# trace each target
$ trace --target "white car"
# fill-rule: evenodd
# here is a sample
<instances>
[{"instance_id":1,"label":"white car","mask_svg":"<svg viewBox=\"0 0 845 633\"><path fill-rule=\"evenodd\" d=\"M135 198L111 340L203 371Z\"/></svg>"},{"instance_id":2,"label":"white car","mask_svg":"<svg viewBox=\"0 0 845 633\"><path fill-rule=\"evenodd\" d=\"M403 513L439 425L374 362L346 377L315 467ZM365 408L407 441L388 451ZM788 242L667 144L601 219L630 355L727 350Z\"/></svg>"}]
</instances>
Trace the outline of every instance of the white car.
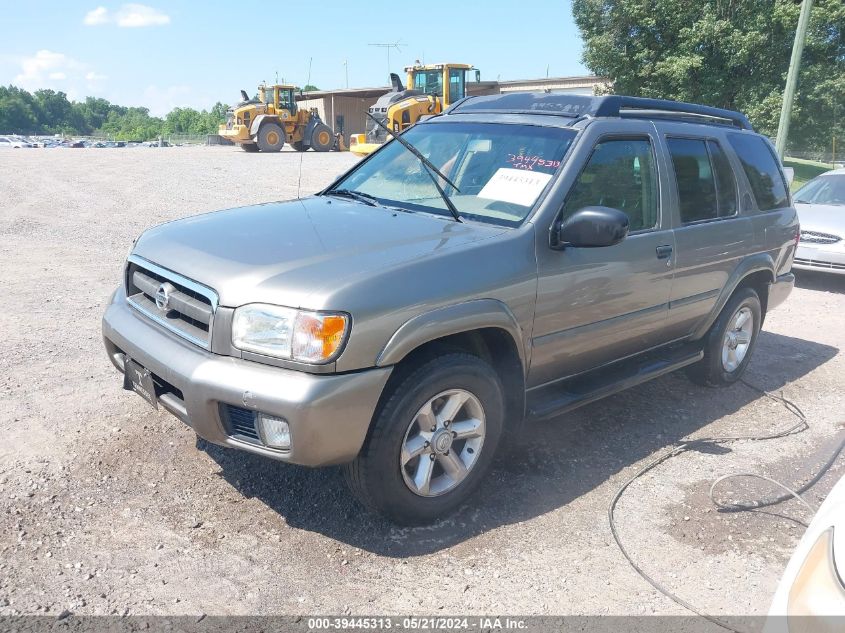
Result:
<instances>
[{"instance_id":1,"label":"white car","mask_svg":"<svg viewBox=\"0 0 845 633\"><path fill-rule=\"evenodd\" d=\"M0 136L0 148L26 148L33 147L33 145L20 138L9 136Z\"/></svg>"},{"instance_id":2,"label":"white car","mask_svg":"<svg viewBox=\"0 0 845 633\"><path fill-rule=\"evenodd\" d=\"M800 238L794 258L793 269L810 270L831 273L845 274L845 169L837 169L826 172L811 180L795 193L793 197L800 224Z\"/></svg>"},{"instance_id":3,"label":"white car","mask_svg":"<svg viewBox=\"0 0 845 633\"><path fill-rule=\"evenodd\" d=\"M811 632L824 633L845 630L845 534L845 476L835 486L819 509L799 543L790 560L776 592L770 611L765 633L782 633Z\"/></svg>"}]
</instances>

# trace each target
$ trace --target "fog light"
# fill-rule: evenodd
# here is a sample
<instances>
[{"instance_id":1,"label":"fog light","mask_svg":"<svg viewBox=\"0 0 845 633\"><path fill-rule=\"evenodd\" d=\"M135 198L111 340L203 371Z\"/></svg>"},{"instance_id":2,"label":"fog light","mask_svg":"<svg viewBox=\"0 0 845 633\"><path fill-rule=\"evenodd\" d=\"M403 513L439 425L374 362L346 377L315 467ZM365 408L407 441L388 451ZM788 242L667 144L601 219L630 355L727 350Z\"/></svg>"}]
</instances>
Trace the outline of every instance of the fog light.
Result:
<instances>
[{"instance_id":1,"label":"fog light","mask_svg":"<svg viewBox=\"0 0 845 633\"><path fill-rule=\"evenodd\" d=\"M268 447L283 449L289 449L291 444L289 426L286 420L260 413L258 415L258 430L261 441Z\"/></svg>"}]
</instances>

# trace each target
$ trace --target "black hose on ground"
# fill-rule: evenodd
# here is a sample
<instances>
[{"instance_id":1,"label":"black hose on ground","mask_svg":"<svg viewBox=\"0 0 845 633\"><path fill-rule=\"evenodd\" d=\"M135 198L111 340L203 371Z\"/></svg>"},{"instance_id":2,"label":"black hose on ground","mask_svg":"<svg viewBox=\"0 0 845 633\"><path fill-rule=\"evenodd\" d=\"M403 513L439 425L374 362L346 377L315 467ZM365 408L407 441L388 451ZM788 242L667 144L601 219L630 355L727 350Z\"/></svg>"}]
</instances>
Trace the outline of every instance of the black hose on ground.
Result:
<instances>
[{"instance_id":1,"label":"black hose on ground","mask_svg":"<svg viewBox=\"0 0 845 633\"><path fill-rule=\"evenodd\" d=\"M735 633L744 633L719 618L704 613L695 606L682 598L660 583L641 568L626 549L622 542L616 521L615 512L619 501L627 489L638 479L661 464L676 456L699 447L743 441L766 441L781 438L807 430L809 426L805 414L797 405L783 396L772 394L743 380L742 384L768 398L781 403L799 421L783 429L771 434L751 436L729 436L681 440L649 462L622 484L610 502L608 509L608 517L612 535L622 554L636 572L654 588L677 604L719 626ZM845 435L842 440L813 477L796 491L771 478L753 473L737 473L721 476L712 483L710 490L710 496L712 503L721 509L729 511L747 511L773 505L792 498L799 500L812 512L816 511L801 495L821 479L845 448ZM734 477L752 477L765 480L783 489L786 493L772 499L745 504L722 504L714 498L714 489L718 483Z\"/></svg>"}]
</instances>

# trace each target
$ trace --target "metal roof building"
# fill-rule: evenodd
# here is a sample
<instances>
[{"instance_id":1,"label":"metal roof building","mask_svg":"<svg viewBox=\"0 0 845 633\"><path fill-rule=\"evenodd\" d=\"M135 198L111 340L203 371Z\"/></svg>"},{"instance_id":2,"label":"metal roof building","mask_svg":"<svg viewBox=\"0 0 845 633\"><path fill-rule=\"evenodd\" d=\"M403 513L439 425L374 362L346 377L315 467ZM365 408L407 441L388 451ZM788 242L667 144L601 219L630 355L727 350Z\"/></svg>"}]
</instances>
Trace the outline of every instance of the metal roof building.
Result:
<instances>
[{"instance_id":1,"label":"metal roof building","mask_svg":"<svg viewBox=\"0 0 845 633\"><path fill-rule=\"evenodd\" d=\"M391 86L315 91L299 94L295 97L300 107L316 108L322 119L336 131L342 133L347 144L351 134L364 132L366 128L366 112L380 96L390 91ZM484 95L514 92L536 91L588 95L594 95L597 89L609 85L606 79L594 76L581 76L577 77L557 77L537 79L498 81L467 81L467 95Z\"/></svg>"}]
</instances>

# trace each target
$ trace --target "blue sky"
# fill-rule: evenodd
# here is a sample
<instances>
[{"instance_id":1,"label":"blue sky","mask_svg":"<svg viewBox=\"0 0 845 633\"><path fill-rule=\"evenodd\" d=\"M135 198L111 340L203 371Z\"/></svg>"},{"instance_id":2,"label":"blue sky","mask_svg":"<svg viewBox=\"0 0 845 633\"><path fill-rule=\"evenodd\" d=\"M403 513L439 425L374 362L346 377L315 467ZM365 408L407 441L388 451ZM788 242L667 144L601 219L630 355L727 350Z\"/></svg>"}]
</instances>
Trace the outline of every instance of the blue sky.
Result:
<instances>
[{"instance_id":1,"label":"blue sky","mask_svg":"<svg viewBox=\"0 0 845 633\"><path fill-rule=\"evenodd\" d=\"M3 29L0 39L0 85L14 84L32 91L43 87L65 91L74 100L93 94L122 105L143 105L159 116L176 106L207 108L217 102L234 103L242 87L251 93L259 82L279 79L302 86L309 81L322 89L345 87L347 67L350 88L387 85L387 50L367 44L400 42L400 51L390 50L390 67L395 73L418 59L428 63L447 61L471 63L482 70L482 79L524 79L549 76L588 74L581 62L582 44L567 0L456 2L435 1L402 9L401 3L378 0L312 3L265 0L115 2L108 0L5 0L0 3Z\"/></svg>"}]
</instances>

